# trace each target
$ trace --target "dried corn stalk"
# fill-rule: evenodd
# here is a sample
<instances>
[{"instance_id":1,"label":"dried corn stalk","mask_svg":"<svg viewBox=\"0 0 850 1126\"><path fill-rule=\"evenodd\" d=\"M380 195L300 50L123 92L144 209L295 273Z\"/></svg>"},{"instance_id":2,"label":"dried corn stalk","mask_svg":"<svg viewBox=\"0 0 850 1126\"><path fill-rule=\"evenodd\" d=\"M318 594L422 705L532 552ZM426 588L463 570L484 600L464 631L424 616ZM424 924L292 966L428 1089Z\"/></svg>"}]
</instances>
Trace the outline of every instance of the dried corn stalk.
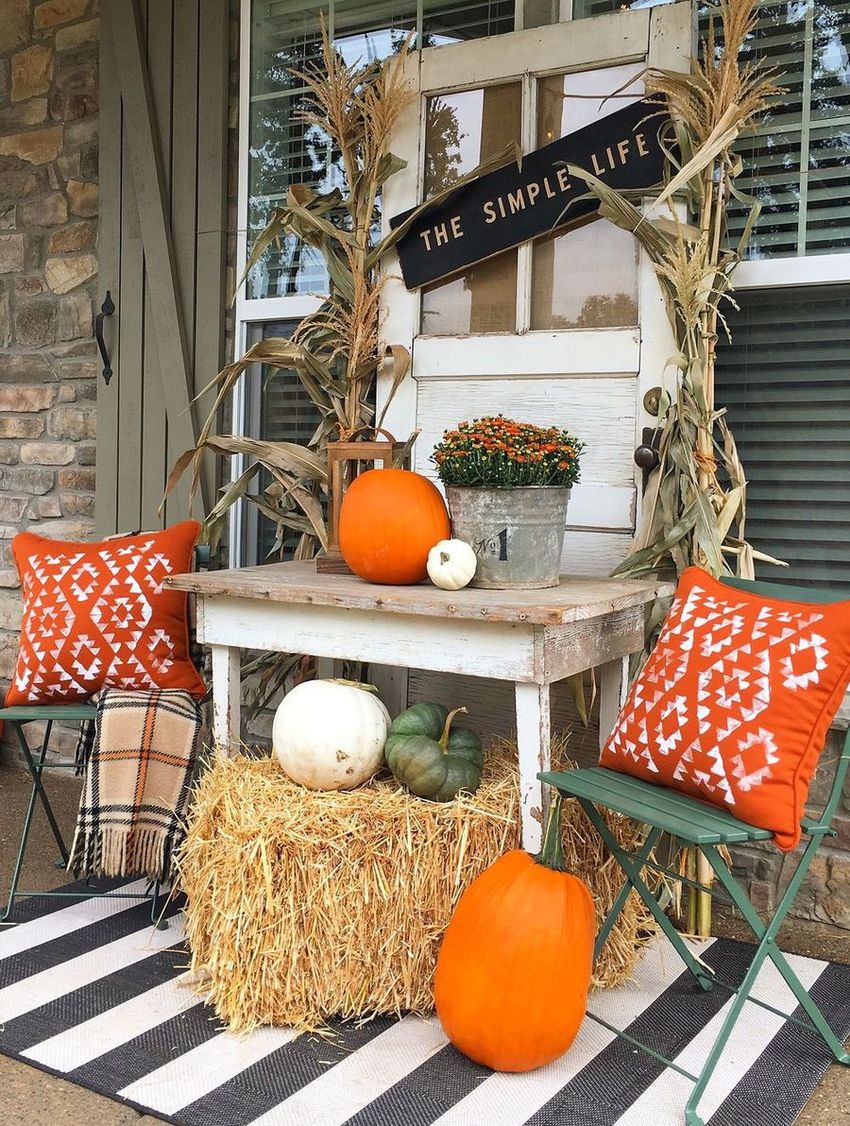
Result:
<instances>
[{"instance_id":1,"label":"dried corn stalk","mask_svg":"<svg viewBox=\"0 0 850 1126\"><path fill-rule=\"evenodd\" d=\"M746 539L746 476L723 408L715 405L714 370L719 327L725 327L721 303L732 302L732 273L741 259L761 206L757 200L744 196L734 184L744 165L734 146L739 137L751 130L781 90L776 71L740 58L754 30L757 6L754 0L719 0L720 35L711 17L707 39L689 74L659 70L649 71L645 87L670 109L671 124L660 129L668 159L668 178L663 192L641 210L639 204L581 169L570 167L600 201L601 216L635 234L651 261L662 291L677 350L667 365L677 371L673 392L663 391L660 414L659 464L649 479L640 532L628 556L613 573L635 577L658 571L680 572L695 563L715 574L731 573L754 578L754 559L783 564L756 550ZM710 932L711 902L708 894L689 891L687 929L705 936ZM738 245L730 247L727 235L727 209L734 200L749 211ZM649 645L669 606L666 599L654 606L648 626ZM706 886L713 877L703 857L691 855L688 860ZM679 199L694 222L687 222L674 202Z\"/></svg>"},{"instance_id":2,"label":"dried corn stalk","mask_svg":"<svg viewBox=\"0 0 850 1126\"><path fill-rule=\"evenodd\" d=\"M661 138L669 158L666 188L642 209L631 193L620 193L582 169L570 167L600 201L601 216L634 234L651 260L663 294L677 349L667 366L677 371L674 387L661 398L659 465L652 473L646 493L644 517L631 553L616 570L617 574L637 576L661 570L680 572L695 562L717 575L733 572L753 578L753 559L780 562L755 550L745 539L746 479L723 408L714 406L714 369L718 328L724 326L721 303L732 300L732 273L742 257L761 204L742 194L734 184L744 165L734 146L739 137L752 129L780 90L775 71L741 59L741 52L754 29L756 5L753 0L719 0L720 31L718 38L713 17L701 55L688 74L653 69L647 74L646 89L669 108L671 123L661 127ZM748 209L748 218L737 246L728 245L727 208L733 200ZM675 200L684 202L694 222L685 221Z\"/></svg>"}]
</instances>

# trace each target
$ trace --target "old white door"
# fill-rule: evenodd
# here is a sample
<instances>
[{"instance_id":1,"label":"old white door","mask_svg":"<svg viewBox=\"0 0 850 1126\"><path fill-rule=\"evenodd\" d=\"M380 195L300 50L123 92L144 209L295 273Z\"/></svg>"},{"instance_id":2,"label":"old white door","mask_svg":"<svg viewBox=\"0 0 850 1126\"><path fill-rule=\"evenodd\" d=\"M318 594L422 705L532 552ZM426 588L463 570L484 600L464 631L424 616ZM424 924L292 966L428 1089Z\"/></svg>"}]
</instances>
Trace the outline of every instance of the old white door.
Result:
<instances>
[{"instance_id":1,"label":"old white door","mask_svg":"<svg viewBox=\"0 0 850 1126\"><path fill-rule=\"evenodd\" d=\"M572 490L562 570L578 574L607 574L624 555L634 534L641 478L632 458L643 428L654 423L643 407L644 393L657 384L673 348L657 284L633 237L602 221L505 252L423 292L406 290L393 263L385 293L384 339L405 345L412 353L411 373L389 407L386 425L399 438L418 426L422 432L415 447L414 468L435 477L431 454L443 430L471 417L500 412L524 421L567 427L587 444L580 485ZM383 201L385 219L410 208L515 140L526 153L611 113L643 95L642 73L648 65L684 71L689 65L692 37L691 5L684 3L600 16L456 45L431 47L410 57L410 82L419 93L398 130L393 149L408 165L387 183ZM409 698L475 696L475 712L504 716L503 728L513 727L512 700L497 688L442 686L414 669L409 678Z\"/></svg>"}]
</instances>

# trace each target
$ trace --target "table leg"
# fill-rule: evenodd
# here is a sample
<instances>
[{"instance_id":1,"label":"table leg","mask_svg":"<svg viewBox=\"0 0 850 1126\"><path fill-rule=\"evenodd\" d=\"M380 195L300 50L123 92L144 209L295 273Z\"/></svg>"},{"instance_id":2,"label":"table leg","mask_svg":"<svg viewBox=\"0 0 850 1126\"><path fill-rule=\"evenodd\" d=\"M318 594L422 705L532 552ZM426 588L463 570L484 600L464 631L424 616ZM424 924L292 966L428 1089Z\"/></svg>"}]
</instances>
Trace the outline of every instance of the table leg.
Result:
<instances>
[{"instance_id":1,"label":"table leg","mask_svg":"<svg viewBox=\"0 0 850 1126\"><path fill-rule=\"evenodd\" d=\"M547 802L542 785L537 778L537 773L550 769L550 717L549 686L530 683L515 683L515 695L520 785L520 799L522 846L534 854L542 848L543 824Z\"/></svg>"},{"instance_id":2,"label":"table leg","mask_svg":"<svg viewBox=\"0 0 850 1126\"><path fill-rule=\"evenodd\" d=\"M615 725L628 689L629 677L629 656L604 663L600 669L599 699L600 703L599 718L599 729L600 747L603 747Z\"/></svg>"},{"instance_id":3,"label":"table leg","mask_svg":"<svg viewBox=\"0 0 850 1126\"><path fill-rule=\"evenodd\" d=\"M212 676L213 726L213 739L215 750L229 756L240 744L241 722L241 665L239 649L220 645L211 645Z\"/></svg>"}]
</instances>

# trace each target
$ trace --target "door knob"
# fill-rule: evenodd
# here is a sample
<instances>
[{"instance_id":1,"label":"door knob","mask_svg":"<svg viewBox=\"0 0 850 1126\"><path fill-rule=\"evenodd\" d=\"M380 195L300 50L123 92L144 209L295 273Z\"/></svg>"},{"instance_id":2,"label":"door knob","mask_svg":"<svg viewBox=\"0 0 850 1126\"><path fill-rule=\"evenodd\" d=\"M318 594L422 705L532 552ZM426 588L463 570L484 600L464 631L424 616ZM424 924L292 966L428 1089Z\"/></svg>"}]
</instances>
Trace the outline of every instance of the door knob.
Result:
<instances>
[{"instance_id":1,"label":"door knob","mask_svg":"<svg viewBox=\"0 0 850 1126\"><path fill-rule=\"evenodd\" d=\"M658 467L660 460L658 450L650 445L642 444L636 448L634 455L634 460L637 466L645 472L650 472Z\"/></svg>"}]
</instances>

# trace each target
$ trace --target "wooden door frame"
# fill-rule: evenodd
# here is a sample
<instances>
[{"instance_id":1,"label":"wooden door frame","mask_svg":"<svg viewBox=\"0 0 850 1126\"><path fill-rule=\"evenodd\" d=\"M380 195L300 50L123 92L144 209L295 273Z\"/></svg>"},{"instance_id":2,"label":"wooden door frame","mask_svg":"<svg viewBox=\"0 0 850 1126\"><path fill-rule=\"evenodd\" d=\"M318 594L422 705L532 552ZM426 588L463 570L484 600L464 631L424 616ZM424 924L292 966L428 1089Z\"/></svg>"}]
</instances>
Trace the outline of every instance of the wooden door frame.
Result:
<instances>
[{"instance_id":1,"label":"wooden door frame","mask_svg":"<svg viewBox=\"0 0 850 1126\"><path fill-rule=\"evenodd\" d=\"M467 43L429 48L411 55L407 63L407 80L418 95L398 125L393 151L408 164L391 178L384 187L383 206L385 230L390 217L418 203L423 192L425 96L435 93L467 89L514 79L524 83L524 110L531 95L530 71L537 75L601 68L646 60L646 65L673 70L688 70L695 42L695 25L690 3L678 3L550 25ZM436 337L419 333L421 293L405 289L395 254L388 258L382 308L382 337L389 343L407 345L414 358L413 370L396 393L385 415L388 428L397 435L407 435L416 425L416 382L460 371L465 375L492 374L492 363L485 362L486 349L498 342L500 376L554 373L576 376L612 371L636 376L635 446L640 444L642 428L653 423L640 402L645 391L661 382L663 368L674 348L661 292L648 257L641 250L638 271L639 327L589 330L530 331L524 326L516 333ZM529 273L530 243L520 248L518 286ZM389 384L386 380L379 385L378 404L385 402ZM535 147L535 138L523 136L525 152ZM640 488L639 472L635 470L635 488Z\"/></svg>"}]
</instances>

